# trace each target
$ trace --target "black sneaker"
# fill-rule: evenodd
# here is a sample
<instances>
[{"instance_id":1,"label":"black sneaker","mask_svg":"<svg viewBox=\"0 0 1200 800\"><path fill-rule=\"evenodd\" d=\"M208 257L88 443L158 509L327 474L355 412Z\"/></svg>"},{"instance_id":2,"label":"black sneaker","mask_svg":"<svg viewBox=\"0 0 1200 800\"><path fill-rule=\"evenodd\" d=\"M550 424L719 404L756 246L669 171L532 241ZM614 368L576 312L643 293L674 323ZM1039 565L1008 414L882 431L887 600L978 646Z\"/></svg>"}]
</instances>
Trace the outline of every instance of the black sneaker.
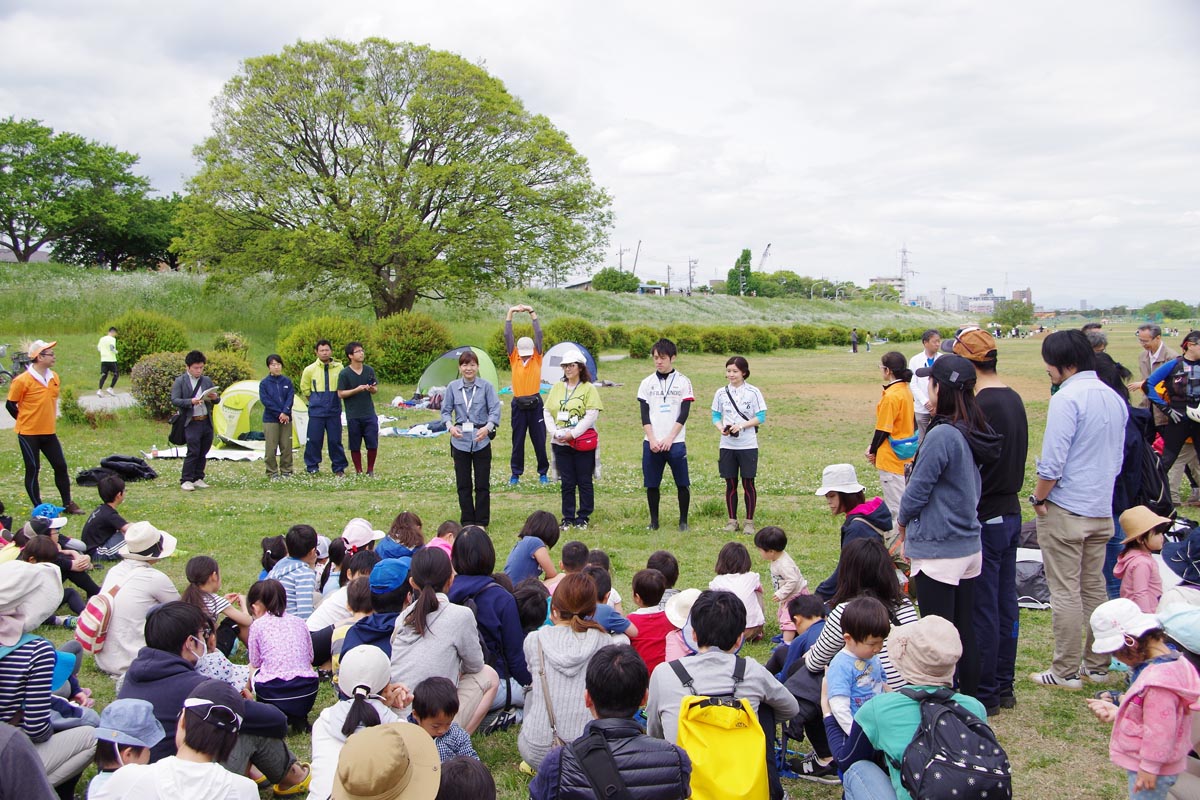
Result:
<instances>
[{"instance_id":1,"label":"black sneaker","mask_svg":"<svg viewBox=\"0 0 1200 800\"><path fill-rule=\"evenodd\" d=\"M792 760L788 765L799 779L811 781L829 785L841 784L835 760L831 760L826 764L821 764L813 753L802 758Z\"/></svg>"},{"instance_id":2,"label":"black sneaker","mask_svg":"<svg viewBox=\"0 0 1200 800\"><path fill-rule=\"evenodd\" d=\"M999 696L998 701L1000 708L1007 709L1016 708L1017 702L1014 694L1010 692L1007 693L1003 693Z\"/></svg>"}]
</instances>

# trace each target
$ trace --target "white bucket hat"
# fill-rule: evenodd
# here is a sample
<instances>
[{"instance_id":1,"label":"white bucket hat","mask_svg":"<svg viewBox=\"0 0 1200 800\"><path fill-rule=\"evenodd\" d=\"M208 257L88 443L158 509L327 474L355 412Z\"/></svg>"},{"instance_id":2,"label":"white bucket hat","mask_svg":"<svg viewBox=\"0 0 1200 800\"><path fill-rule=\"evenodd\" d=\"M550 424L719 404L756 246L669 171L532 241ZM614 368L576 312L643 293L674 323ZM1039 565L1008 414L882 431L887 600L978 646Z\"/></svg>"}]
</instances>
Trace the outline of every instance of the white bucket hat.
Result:
<instances>
[{"instance_id":1,"label":"white bucket hat","mask_svg":"<svg viewBox=\"0 0 1200 800\"><path fill-rule=\"evenodd\" d=\"M1125 642L1125 636L1138 637L1151 630L1162 626L1155 615L1143 612L1133 601L1127 598L1118 598L1101 604L1091 615L1090 622L1094 639L1092 650L1097 653L1111 653L1121 649Z\"/></svg>"},{"instance_id":2,"label":"white bucket hat","mask_svg":"<svg viewBox=\"0 0 1200 800\"><path fill-rule=\"evenodd\" d=\"M175 551L177 544L177 539L170 534L157 528L148 521L139 521L130 524L125 533L125 542L117 553L124 559L143 561L154 561L171 556ZM162 545L157 554L151 554L156 545Z\"/></svg>"},{"instance_id":3,"label":"white bucket hat","mask_svg":"<svg viewBox=\"0 0 1200 800\"><path fill-rule=\"evenodd\" d=\"M824 496L834 491L850 494L864 491L865 487L858 482L857 476L854 466L850 464L833 464L824 468L822 476L822 486L814 493L818 496Z\"/></svg>"}]
</instances>

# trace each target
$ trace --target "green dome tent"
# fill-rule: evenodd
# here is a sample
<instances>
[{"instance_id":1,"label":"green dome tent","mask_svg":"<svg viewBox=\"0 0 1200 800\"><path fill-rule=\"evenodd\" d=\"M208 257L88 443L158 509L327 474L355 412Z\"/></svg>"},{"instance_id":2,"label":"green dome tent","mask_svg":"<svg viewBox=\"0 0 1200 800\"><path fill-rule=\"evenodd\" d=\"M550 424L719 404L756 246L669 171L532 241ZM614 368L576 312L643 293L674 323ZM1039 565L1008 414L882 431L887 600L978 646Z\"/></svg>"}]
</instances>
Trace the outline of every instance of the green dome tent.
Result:
<instances>
[{"instance_id":1,"label":"green dome tent","mask_svg":"<svg viewBox=\"0 0 1200 800\"><path fill-rule=\"evenodd\" d=\"M262 428L262 406L259 400L259 381L247 380L235 383L222 391L220 401L214 409L213 416L214 433L221 440L242 448L265 451L265 441L261 438ZM308 416L306 404L298 392L293 403L292 448L298 448L306 441ZM248 434L258 434L253 438L241 438Z\"/></svg>"},{"instance_id":2,"label":"green dome tent","mask_svg":"<svg viewBox=\"0 0 1200 800\"><path fill-rule=\"evenodd\" d=\"M417 391L423 395L427 395L430 388L436 386L445 387L449 382L459 378L458 359L461 353L469 350L474 352L479 362L479 376L491 383L499 392L498 374L493 362L483 348L468 346L459 346L440 355L429 364L417 382Z\"/></svg>"}]
</instances>

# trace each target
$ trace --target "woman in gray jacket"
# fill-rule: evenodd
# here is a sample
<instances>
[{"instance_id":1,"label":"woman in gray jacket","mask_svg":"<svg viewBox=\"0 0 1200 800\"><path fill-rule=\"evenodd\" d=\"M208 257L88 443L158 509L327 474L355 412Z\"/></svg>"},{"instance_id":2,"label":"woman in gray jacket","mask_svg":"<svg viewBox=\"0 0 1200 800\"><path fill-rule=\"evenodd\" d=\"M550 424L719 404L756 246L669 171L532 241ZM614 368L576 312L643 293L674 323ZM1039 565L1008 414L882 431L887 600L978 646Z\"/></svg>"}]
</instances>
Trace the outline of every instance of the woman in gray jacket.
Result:
<instances>
[{"instance_id":1,"label":"woman in gray jacket","mask_svg":"<svg viewBox=\"0 0 1200 800\"><path fill-rule=\"evenodd\" d=\"M490 524L490 492L491 440L500 423L501 407L495 387L478 376L479 362L477 355L471 349L464 349L458 359L460 378L449 383L444 396L441 415L451 435L451 450L454 462L460 513L460 524L464 526L475 524L485 528Z\"/></svg>"},{"instance_id":2,"label":"woman in gray jacket","mask_svg":"<svg viewBox=\"0 0 1200 800\"><path fill-rule=\"evenodd\" d=\"M920 377L931 377L928 394L935 407L935 415L920 446L902 501L898 518L898 532L908 558L922 616L937 615L953 622L964 644L958 670L958 686L962 693L974 696L978 690L979 666L973 625L974 583L982 568L981 527L976 512L981 492L979 464L993 462L999 457L1002 438L991 429L974 399L976 372L970 361L957 355L947 355L915 373Z\"/></svg>"}]
</instances>

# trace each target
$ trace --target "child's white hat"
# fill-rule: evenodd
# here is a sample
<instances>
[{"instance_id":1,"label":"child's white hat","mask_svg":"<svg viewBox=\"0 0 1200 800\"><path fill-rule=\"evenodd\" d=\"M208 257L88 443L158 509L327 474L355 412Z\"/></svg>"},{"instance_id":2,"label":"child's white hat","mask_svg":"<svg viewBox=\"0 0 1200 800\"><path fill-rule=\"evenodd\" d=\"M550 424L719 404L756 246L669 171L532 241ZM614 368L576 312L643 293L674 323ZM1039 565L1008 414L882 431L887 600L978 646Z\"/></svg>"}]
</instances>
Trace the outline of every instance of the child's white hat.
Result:
<instances>
[{"instance_id":1,"label":"child's white hat","mask_svg":"<svg viewBox=\"0 0 1200 800\"><path fill-rule=\"evenodd\" d=\"M1139 637L1148 631L1162 627L1155 615L1142 612L1135 602L1127 598L1118 598L1103 603L1095 609L1090 619L1094 640L1092 648L1095 653L1111 653L1121 649L1125 642L1125 636Z\"/></svg>"}]
</instances>

